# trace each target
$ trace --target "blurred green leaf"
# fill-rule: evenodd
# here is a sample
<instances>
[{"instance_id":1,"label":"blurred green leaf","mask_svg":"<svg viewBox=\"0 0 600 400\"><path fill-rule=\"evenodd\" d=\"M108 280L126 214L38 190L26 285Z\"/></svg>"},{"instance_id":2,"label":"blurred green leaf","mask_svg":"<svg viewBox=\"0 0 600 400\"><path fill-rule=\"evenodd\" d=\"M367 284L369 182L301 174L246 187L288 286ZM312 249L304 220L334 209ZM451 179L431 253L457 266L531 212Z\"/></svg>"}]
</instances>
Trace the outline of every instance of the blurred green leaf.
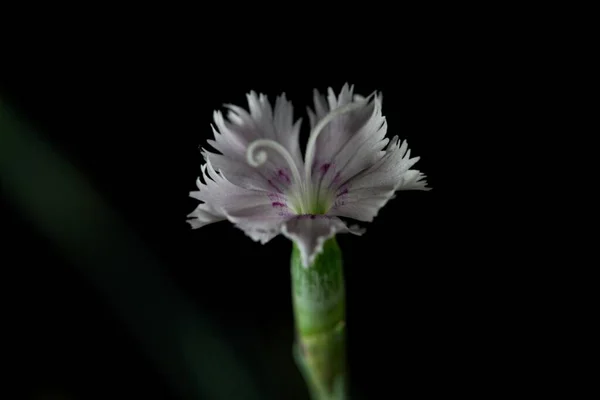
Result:
<instances>
[{"instance_id":1,"label":"blurred green leaf","mask_svg":"<svg viewBox=\"0 0 600 400\"><path fill-rule=\"evenodd\" d=\"M69 261L90 279L103 294L179 394L189 399L260 399L257 390L250 374L235 357L230 346L218 336L215 330L181 294L165 273L165 269L138 238L105 203L83 175L22 121L17 120L13 111L0 98L0 184L14 206L26 216L34 226L58 247Z\"/></svg>"}]
</instances>

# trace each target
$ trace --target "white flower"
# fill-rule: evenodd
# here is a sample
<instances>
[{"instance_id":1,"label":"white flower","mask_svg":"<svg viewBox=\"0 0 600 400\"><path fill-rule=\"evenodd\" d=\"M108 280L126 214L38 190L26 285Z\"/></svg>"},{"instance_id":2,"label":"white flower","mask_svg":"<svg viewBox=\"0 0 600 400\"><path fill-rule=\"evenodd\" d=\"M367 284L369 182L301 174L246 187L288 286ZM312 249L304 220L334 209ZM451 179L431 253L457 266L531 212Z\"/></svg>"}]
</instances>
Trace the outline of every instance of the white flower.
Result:
<instances>
[{"instance_id":1,"label":"white flower","mask_svg":"<svg viewBox=\"0 0 600 400\"><path fill-rule=\"evenodd\" d=\"M359 235L365 231L355 226L348 226L338 217L345 217L369 223L397 190L428 190L423 174L411 168L420 158L411 158L406 141L386 138L387 124L382 112L381 95L376 93L366 98L353 94L353 87L345 84L337 98L330 87L327 98L314 91L314 111L308 109L311 131L303 161L299 144L300 119L294 123L292 106L284 94L277 98L273 110L265 95L252 92L247 95L250 112L230 104L226 120L220 111L215 111L213 131L215 139L207 142L222 154L211 153L203 149L202 154L206 162L201 168L204 183L198 178L198 191L190 192L190 196L203 202L189 216L188 222L195 228L226 219L232 222L254 240L264 244L280 233L297 243L301 251L303 266L308 267L322 250L323 243L337 233L353 233Z\"/></svg>"}]
</instances>

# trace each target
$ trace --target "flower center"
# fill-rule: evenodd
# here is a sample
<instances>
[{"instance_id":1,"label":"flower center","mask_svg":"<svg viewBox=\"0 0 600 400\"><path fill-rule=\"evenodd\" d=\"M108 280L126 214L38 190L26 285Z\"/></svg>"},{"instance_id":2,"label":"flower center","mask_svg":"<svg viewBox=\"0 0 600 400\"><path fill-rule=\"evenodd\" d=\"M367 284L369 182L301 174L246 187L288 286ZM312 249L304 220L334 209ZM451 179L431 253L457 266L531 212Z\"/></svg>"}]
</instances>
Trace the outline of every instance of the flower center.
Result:
<instances>
[{"instance_id":1,"label":"flower center","mask_svg":"<svg viewBox=\"0 0 600 400\"><path fill-rule=\"evenodd\" d=\"M293 179L290 183L290 187L286 194L292 210L297 214L326 214L333 205L335 200L335 193L329 193L329 190L321 190L321 178L316 182L312 182L312 168L315 156L317 138L326 126L336 117L359 108L369 101L368 98L358 102L352 102L331 111L322 119L318 122L311 132L308 141L304 161L304 179L302 179L297 164L287 149L276 141L268 139L259 139L252 142L246 152L246 157L249 164L254 167L259 167L267 161L268 156L265 150L258 150L258 148L269 148L281 155L286 162L292 174ZM331 164L327 163L320 166L321 177L325 175Z\"/></svg>"}]
</instances>

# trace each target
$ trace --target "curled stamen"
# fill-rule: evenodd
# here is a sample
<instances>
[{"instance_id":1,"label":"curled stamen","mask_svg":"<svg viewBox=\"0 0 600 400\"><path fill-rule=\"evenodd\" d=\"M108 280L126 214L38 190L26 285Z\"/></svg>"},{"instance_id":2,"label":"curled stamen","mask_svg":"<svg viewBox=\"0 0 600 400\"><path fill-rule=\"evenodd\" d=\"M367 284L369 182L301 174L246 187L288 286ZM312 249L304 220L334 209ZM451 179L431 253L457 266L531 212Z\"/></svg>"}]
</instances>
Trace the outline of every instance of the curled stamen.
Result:
<instances>
[{"instance_id":1,"label":"curled stamen","mask_svg":"<svg viewBox=\"0 0 600 400\"><path fill-rule=\"evenodd\" d=\"M318 123L312 131L309 137L306 149L305 158L305 181L308 185L310 181L310 175L315 153L316 141L325 126L337 116L350 112L363 106L364 102L368 102L369 98L362 101L355 101L331 111L322 119Z\"/></svg>"},{"instance_id":2,"label":"curled stamen","mask_svg":"<svg viewBox=\"0 0 600 400\"><path fill-rule=\"evenodd\" d=\"M261 150L257 152L257 148L261 147L273 149L282 156L288 164L293 177L300 190L303 188L303 183L298 169L296 163L289 152L285 147L273 140L267 139L260 139L252 142L248 147L246 153L247 162L254 167L259 167L267 161L268 156L265 150Z\"/></svg>"}]
</instances>

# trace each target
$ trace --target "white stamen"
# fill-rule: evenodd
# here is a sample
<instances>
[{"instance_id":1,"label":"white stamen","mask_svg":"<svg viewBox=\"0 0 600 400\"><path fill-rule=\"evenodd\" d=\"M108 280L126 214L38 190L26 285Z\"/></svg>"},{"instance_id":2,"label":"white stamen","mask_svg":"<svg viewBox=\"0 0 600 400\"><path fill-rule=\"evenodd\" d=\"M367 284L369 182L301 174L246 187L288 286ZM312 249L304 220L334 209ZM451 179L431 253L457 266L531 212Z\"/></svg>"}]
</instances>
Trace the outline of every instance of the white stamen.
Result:
<instances>
[{"instance_id":1,"label":"white stamen","mask_svg":"<svg viewBox=\"0 0 600 400\"><path fill-rule=\"evenodd\" d=\"M268 156L265 150L256 151L258 147L269 148L274 150L282 156L288 164L288 165L299 190L302 191L303 187L303 183L298 169L296 163L287 149L276 141L268 139L260 139L252 142L248 147L246 152L247 162L254 167L259 167L267 161Z\"/></svg>"},{"instance_id":2,"label":"white stamen","mask_svg":"<svg viewBox=\"0 0 600 400\"><path fill-rule=\"evenodd\" d=\"M312 131L309 137L305 155L305 181L308 187L309 185L311 171L315 153L316 141L324 127L336 117L343 114L350 112L363 106L364 102L352 102L348 104L331 111L322 119L318 123ZM368 102L368 98L364 100Z\"/></svg>"}]
</instances>

